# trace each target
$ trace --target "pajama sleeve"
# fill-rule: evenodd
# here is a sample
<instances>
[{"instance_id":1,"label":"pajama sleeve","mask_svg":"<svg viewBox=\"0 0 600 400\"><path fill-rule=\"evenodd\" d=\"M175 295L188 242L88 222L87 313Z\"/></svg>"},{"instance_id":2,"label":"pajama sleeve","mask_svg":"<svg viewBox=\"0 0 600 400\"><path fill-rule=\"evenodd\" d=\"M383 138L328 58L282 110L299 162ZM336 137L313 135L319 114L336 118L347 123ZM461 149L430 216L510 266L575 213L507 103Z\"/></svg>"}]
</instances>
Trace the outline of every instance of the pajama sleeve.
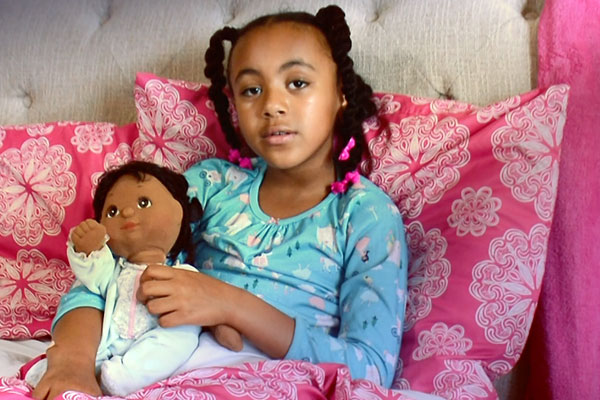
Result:
<instances>
[{"instance_id":1,"label":"pajama sleeve","mask_svg":"<svg viewBox=\"0 0 600 400\"><path fill-rule=\"evenodd\" d=\"M318 327L311 326L308 322L297 317L293 341L286 358L304 359L313 362L339 362L348 365L353 378L365 378L390 388L392 383L399 354L406 301L407 271L408 265L407 249L401 217L393 203L371 204L363 202L360 206L354 207L349 217L345 247L345 261L343 277L339 293L340 323L338 336L331 336Z\"/></svg>"}]
</instances>

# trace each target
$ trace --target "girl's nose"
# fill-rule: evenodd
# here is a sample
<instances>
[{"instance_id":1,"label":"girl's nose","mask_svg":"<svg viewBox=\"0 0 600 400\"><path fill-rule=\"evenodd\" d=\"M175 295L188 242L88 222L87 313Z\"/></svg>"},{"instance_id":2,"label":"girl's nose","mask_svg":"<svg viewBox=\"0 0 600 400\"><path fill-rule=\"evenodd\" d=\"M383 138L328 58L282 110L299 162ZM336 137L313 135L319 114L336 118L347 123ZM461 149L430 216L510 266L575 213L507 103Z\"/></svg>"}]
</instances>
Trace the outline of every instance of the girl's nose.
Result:
<instances>
[{"instance_id":1,"label":"girl's nose","mask_svg":"<svg viewBox=\"0 0 600 400\"><path fill-rule=\"evenodd\" d=\"M263 116L267 118L272 118L285 115L287 112L287 103L284 95L277 90L270 89L265 91L263 97L264 101Z\"/></svg>"},{"instance_id":2,"label":"girl's nose","mask_svg":"<svg viewBox=\"0 0 600 400\"><path fill-rule=\"evenodd\" d=\"M134 215L135 212L133 208L128 206L128 207L123 208L122 212L121 210L121 214L124 218L128 218Z\"/></svg>"}]
</instances>

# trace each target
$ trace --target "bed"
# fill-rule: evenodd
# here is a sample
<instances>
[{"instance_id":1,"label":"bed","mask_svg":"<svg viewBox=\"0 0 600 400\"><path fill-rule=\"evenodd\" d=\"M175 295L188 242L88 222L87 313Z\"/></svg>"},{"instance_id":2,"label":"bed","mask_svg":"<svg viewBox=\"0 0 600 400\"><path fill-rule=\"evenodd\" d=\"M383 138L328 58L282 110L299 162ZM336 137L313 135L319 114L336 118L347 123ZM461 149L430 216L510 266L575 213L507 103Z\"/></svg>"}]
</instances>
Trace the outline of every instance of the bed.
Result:
<instances>
[{"instance_id":1,"label":"bed","mask_svg":"<svg viewBox=\"0 0 600 400\"><path fill-rule=\"evenodd\" d=\"M334 392L342 398L427 398L430 394L444 398L516 398L523 390L530 366L517 363L526 344L541 290L557 188L560 141L565 120L569 87L561 84L538 88L537 31L543 0L340 1L352 31L354 59L358 70L375 89L379 115L364 127L375 162L363 164L363 172L390 193L405 215L411 250L412 301L407 321L399 321L398 329L404 329L403 352L392 391L351 377L342 365L275 362L217 371L206 370L167 380L137 396L167 394L169 390L195 390L209 397L217 382L243 382L228 396L271 397L250 384L258 380L269 388L284 386L299 397L317 388L323 397ZM28 387L16 377L19 366L45 349L50 321L59 297L72 281L62 249L70 226L91 212L87 203L96 178L103 169L129 158L151 158L183 171L201 156L225 157L227 151L206 97L203 56L210 34L224 25L240 26L260 14L300 8L314 12L329 1L312 0L301 3L275 1L57 0L0 0L0 162L0 339L0 394L27 394ZM427 170L423 162L424 178L391 177L390 166L398 162L390 148L407 144L400 132L420 132L426 127L437 139L435 160L445 160ZM170 111L170 122L186 124L185 150L160 150L155 139L162 134L156 122ZM45 179L51 174L56 188L48 198L32 182L30 198L17 189L20 180ZM461 215L479 201L488 212L483 221L469 225ZM537 144L545 140L539 132L552 136L557 145L549 159ZM524 168L532 179L523 184L510 177ZM530 132L526 143L510 132ZM505 263L508 253L528 253ZM508 268L498 277L493 270L500 265ZM431 153L431 148L420 147L421 155ZM439 165L450 167L436 176ZM44 207L36 207L36 199L43 199ZM39 166L54 165L52 173ZM518 121L530 121L525 128ZM421 189L408 193L408 187Z\"/></svg>"}]
</instances>

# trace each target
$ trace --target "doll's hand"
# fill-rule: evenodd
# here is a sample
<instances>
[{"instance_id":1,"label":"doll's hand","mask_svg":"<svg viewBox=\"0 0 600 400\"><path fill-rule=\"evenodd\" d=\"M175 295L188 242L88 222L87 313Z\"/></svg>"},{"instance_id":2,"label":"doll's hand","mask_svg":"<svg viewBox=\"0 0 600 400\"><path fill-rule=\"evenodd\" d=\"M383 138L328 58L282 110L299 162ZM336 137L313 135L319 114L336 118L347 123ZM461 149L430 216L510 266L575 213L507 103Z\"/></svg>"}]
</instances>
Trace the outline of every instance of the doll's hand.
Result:
<instances>
[{"instance_id":1,"label":"doll's hand","mask_svg":"<svg viewBox=\"0 0 600 400\"><path fill-rule=\"evenodd\" d=\"M73 231L71 235L71 239L74 245L75 252L82 252L88 255L93 251L100 250L105 243L106 228L98 222L92 219L86 219L79 224Z\"/></svg>"},{"instance_id":2,"label":"doll's hand","mask_svg":"<svg viewBox=\"0 0 600 400\"><path fill-rule=\"evenodd\" d=\"M224 347L230 350L238 352L242 350L243 346L242 337L238 331L231 327L227 325L221 324L210 328L217 342Z\"/></svg>"}]
</instances>

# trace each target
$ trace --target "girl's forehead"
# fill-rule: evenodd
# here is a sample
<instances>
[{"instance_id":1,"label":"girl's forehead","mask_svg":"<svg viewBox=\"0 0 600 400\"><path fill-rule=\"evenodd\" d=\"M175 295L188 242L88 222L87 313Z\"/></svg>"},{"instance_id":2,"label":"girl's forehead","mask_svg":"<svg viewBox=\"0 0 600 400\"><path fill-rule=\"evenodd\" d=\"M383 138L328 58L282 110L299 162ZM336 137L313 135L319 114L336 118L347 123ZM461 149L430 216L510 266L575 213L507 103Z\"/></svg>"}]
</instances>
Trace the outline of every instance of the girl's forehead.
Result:
<instances>
[{"instance_id":1,"label":"girl's forehead","mask_svg":"<svg viewBox=\"0 0 600 400\"><path fill-rule=\"evenodd\" d=\"M230 61L235 60L236 53L243 52L244 54L251 52L265 53L289 49L308 49L314 44L318 50L328 57L331 57L331 50L327 41L323 33L317 28L311 25L297 22L285 21L279 21L269 23L254 28L240 37L231 52L231 56ZM304 46L296 46L301 43Z\"/></svg>"}]
</instances>

